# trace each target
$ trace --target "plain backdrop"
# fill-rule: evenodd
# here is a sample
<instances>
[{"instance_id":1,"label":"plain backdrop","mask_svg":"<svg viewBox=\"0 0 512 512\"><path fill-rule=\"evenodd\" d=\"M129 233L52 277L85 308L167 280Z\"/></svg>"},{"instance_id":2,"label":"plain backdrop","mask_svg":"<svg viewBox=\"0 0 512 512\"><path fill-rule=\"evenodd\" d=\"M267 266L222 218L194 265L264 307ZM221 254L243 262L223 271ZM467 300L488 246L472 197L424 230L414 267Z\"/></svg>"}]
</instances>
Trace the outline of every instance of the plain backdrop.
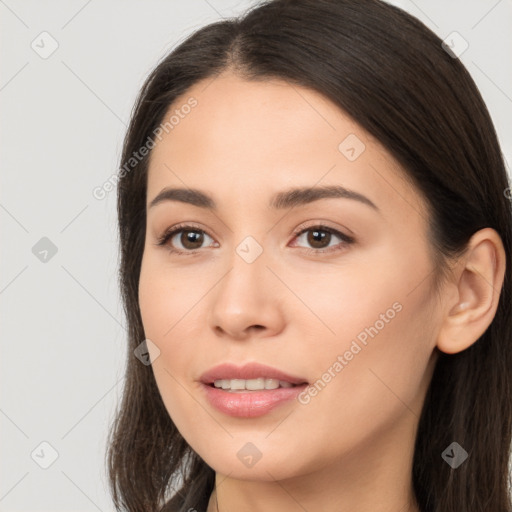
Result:
<instances>
[{"instance_id":1,"label":"plain backdrop","mask_svg":"<svg viewBox=\"0 0 512 512\"><path fill-rule=\"evenodd\" d=\"M120 396L126 353L125 321L118 291L118 256L115 207L116 190L99 201L91 192L117 171L123 138L134 99L147 74L164 54L195 30L212 21L239 14L256 2L228 0L114 0L74 0L70 1L0 0L1 45L0 88L1 120L0 213L1 231L0 296L1 319L0 396L1 457L0 474L0 511L84 512L113 510L106 483L104 462L106 430ZM391 2L412 13L444 39L456 30L470 46L460 57L479 87L491 113L507 160L512 158L512 31L512 0L405 0Z\"/></svg>"}]
</instances>

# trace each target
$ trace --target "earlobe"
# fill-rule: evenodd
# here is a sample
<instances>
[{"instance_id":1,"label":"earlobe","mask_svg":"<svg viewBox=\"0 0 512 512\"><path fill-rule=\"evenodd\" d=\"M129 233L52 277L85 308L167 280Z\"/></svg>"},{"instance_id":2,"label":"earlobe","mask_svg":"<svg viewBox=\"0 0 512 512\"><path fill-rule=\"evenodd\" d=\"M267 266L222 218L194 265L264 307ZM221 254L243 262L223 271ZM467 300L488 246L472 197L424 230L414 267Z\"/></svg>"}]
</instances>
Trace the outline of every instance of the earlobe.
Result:
<instances>
[{"instance_id":1,"label":"earlobe","mask_svg":"<svg viewBox=\"0 0 512 512\"><path fill-rule=\"evenodd\" d=\"M463 351L477 341L485 332L494 318L498 304L505 273L506 256L502 241L498 233L493 228L484 228L473 235L470 240L465 255L460 258L461 265L454 275L454 282L450 284L456 287L455 300L447 304L437 341L437 347L443 352L451 354Z\"/></svg>"}]
</instances>

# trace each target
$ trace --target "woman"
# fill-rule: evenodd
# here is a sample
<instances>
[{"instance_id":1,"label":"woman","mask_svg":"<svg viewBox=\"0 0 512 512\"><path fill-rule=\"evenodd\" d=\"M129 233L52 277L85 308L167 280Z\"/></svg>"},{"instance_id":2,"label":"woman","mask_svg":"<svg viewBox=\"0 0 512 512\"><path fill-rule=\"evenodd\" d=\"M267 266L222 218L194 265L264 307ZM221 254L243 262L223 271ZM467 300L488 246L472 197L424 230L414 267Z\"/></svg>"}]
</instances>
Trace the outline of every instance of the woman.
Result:
<instances>
[{"instance_id":1,"label":"woman","mask_svg":"<svg viewBox=\"0 0 512 512\"><path fill-rule=\"evenodd\" d=\"M427 27L398 8L376 0L276 0L260 4L241 17L204 26L178 46L152 72L140 92L124 144L118 192L122 292L129 326L129 355L123 400L112 428L108 456L111 487L117 509L133 511L425 511L440 512L511 511L508 468L512 427L511 238L511 210L507 194L509 184L495 130L479 91L462 64Z\"/></svg>"}]
</instances>

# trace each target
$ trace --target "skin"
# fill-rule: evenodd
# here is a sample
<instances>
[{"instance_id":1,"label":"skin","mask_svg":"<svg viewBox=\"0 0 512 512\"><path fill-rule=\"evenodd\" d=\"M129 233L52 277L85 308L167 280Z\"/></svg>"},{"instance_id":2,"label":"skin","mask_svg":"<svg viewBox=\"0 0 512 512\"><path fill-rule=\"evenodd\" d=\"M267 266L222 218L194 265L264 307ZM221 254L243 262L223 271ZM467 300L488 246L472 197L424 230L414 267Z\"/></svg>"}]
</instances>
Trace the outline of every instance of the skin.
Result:
<instances>
[{"instance_id":1,"label":"skin","mask_svg":"<svg viewBox=\"0 0 512 512\"><path fill-rule=\"evenodd\" d=\"M432 291L433 264L427 238L427 205L389 153L345 113L317 92L278 80L249 82L227 72L213 80L197 83L169 108L170 113L193 96L199 102L152 150L148 178L146 238L140 278L139 299L145 334L158 348L152 366L166 409L184 438L216 473L216 492L211 495L208 512L219 511L291 511L315 510L343 512L419 511L413 497L411 474L414 442L421 408L439 350L452 353L466 349L487 329L495 314L505 270L505 253L498 233L487 227L474 235L463 258L452 263L452 274L438 295ZM348 350L356 336L374 324L396 302L402 307L306 406L293 400L258 418L232 418L212 408L201 393L199 378L207 369L222 362L260 362L315 383ZM378 211L352 199L327 198L283 211L267 208L271 195L292 186L341 185L365 195L379 207ZM166 229L183 222L192 222L207 233L195 255L173 253L156 242ZM149 208L150 201L166 186L197 188L213 197L219 209L215 212L173 200ZM295 229L316 226L320 221L356 239L348 245L334 235L322 245L312 245L310 231L296 238ZM248 235L255 239L264 252L249 264L235 250ZM351 133L365 144L365 150L352 162L337 147ZM249 442L256 446L262 458L250 468L242 463L236 453ZM186 237L173 236L174 247L186 251ZM338 246L338 251L308 254L307 249Z\"/></svg>"}]
</instances>

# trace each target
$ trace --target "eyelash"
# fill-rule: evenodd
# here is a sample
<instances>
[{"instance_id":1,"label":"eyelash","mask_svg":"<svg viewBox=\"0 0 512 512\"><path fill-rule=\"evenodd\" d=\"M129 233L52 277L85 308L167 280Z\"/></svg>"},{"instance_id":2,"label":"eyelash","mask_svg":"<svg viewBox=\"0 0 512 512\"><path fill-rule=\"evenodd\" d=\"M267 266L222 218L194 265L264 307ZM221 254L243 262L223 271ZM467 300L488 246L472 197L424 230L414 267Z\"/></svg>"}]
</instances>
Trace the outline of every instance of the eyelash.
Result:
<instances>
[{"instance_id":1,"label":"eyelash","mask_svg":"<svg viewBox=\"0 0 512 512\"><path fill-rule=\"evenodd\" d=\"M349 245L355 242L354 238L326 225L318 224L306 228L300 227L293 233L295 238L307 232L315 230L329 233L338 237L343 241L336 246L325 249L313 249L303 248L307 254L329 253L341 250L344 246ZM180 224L165 231L157 240L156 246L165 246L169 240L173 238L178 233L185 231L199 232L207 235L213 238L206 232L198 227L191 224ZM173 248L169 246L168 248L169 252L177 254L186 255L184 254L192 255L196 254L202 249L188 250L185 251ZM342 245L341 249L337 246Z\"/></svg>"}]
</instances>

